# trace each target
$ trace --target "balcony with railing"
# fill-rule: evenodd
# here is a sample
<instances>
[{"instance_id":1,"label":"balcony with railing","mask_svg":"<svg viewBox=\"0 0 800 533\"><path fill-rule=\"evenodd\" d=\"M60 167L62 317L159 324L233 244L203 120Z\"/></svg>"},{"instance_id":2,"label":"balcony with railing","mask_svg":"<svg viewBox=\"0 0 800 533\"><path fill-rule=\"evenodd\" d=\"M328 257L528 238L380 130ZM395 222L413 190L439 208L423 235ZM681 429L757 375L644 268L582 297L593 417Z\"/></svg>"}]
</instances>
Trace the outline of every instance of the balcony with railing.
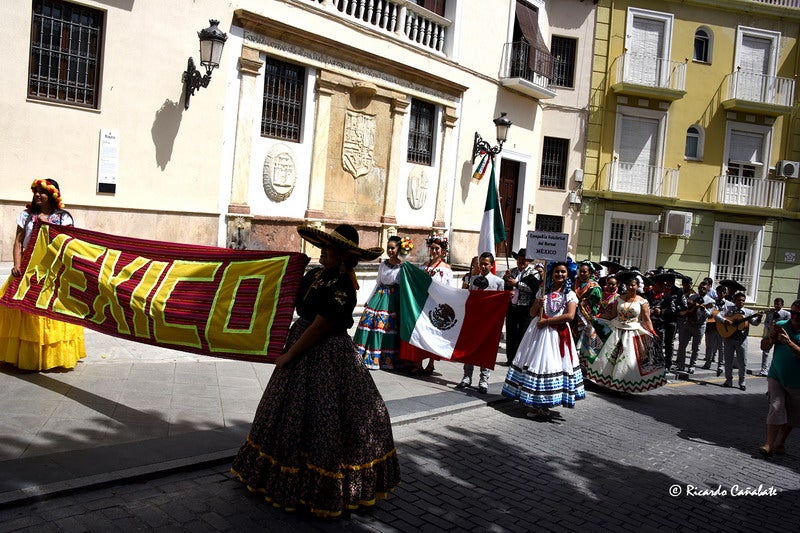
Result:
<instances>
[{"instance_id":1,"label":"balcony with railing","mask_svg":"<svg viewBox=\"0 0 800 533\"><path fill-rule=\"evenodd\" d=\"M421 7L411 0L307 0L311 3L316 4L343 18L379 31L391 37L435 53L444 54L448 31L452 25L451 21Z\"/></svg>"},{"instance_id":2,"label":"balcony with railing","mask_svg":"<svg viewBox=\"0 0 800 533\"><path fill-rule=\"evenodd\" d=\"M614 78L611 85L612 90L617 94L643 97L667 101L672 101L682 98L686 93L685 89L686 77L686 61L674 61L649 55L626 52L615 60Z\"/></svg>"},{"instance_id":3,"label":"balcony with railing","mask_svg":"<svg viewBox=\"0 0 800 533\"><path fill-rule=\"evenodd\" d=\"M723 87L722 105L727 110L758 114L775 117L791 113L792 107L795 83L794 79L765 75L754 71L737 70L726 77Z\"/></svg>"},{"instance_id":4,"label":"balcony with railing","mask_svg":"<svg viewBox=\"0 0 800 533\"><path fill-rule=\"evenodd\" d=\"M758 177L745 177L733 175L717 176L717 202L724 204L780 209L784 208L784 200L785 182L778 180L769 179Z\"/></svg>"},{"instance_id":5,"label":"balcony with railing","mask_svg":"<svg viewBox=\"0 0 800 533\"><path fill-rule=\"evenodd\" d=\"M669 198L677 198L679 170L656 166L621 162L617 160L611 163L608 184L608 191L620 192Z\"/></svg>"},{"instance_id":6,"label":"balcony with railing","mask_svg":"<svg viewBox=\"0 0 800 533\"><path fill-rule=\"evenodd\" d=\"M546 99L555 97L557 93L549 88L553 65L553 59L552 55L531 45L524 41L505 43L503 50L500 78L501 85L538 99Z\"/></svg>"}]
</instances>

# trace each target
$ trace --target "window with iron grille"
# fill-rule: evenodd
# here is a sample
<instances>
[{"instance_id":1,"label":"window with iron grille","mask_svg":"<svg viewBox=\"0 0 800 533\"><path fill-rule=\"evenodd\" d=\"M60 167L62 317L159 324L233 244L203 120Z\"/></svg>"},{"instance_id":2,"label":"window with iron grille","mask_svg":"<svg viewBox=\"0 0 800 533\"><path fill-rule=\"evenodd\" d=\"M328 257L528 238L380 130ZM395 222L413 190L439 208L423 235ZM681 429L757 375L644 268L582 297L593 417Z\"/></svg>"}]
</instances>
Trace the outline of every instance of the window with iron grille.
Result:
<instances>
[{"instance_id":1,"label":"window with iron grille","mask_svg":"<svg viewBox=\"0 0 800 533\"><path fill-rule=\"evenodd\" d=\"M575 61L577 45L577 39L557 36L552 36L551 43L551 53L553 57L553 74L551 84L555 86L573 88L574 84Z\"/></svg>"},{"instance_id":2,"label":"window with iron grille","mask_svg":"<svg viewBox=\"0 0 800 533\"><path fill-rule=\"evenodd\" d=\"M303 110L304 106L305 68L273 58L267 57L265 61L265 74L261 130L261 136L296 142L301 142Z\"/></svg>"},{"instance_id":3,"label":"window with iron grille","mask_svg":"<svg viewBox=\"0 0 800 533\"><path fill-rule=\"evenodd\" d=\"M433 162L434 126L435 105L415 99L411 99L410 124L408 140L407 162L431 166Z\"/></svg>"},{"instance_id":4,"label":"window with iron grille","mask_svg":"<svg viewBox=\"0 0 800 533\"><path fill-rule=\"evenodd\" d=\"M540 186L546 188L565 189L567 158L569 143L569 139L564 139L548 137L544 137L543 142L543 148Z\"/></svg>"},{"instance_id":5,"label":"window with iron grille","mask_svg":"<svg viewBox=\"0 0 800 533\"><path fill-rule=\"evenodd\" d=\"M97 109L100 83L99 73L104 15L102 11L59 0L33 0L28 86L28 96L32 98L59 102Z\"/></svg>"},{"instance_id":6,"label":"window with iron grille","mask_svg":"<svg viewBox=\"0 0 800 533\"><path fill-rule=\"evenodd\" d=\"M757 283L760 272L760 261L763 227L728 223L716 223L712 256L713 264L710 275L714 279L733 279L745 286L748 301L754 301L757 293Z\"/></svg>"},{"instance_id":7,"label":"window with iron grille","mask_svg":"<svg viewBox=\"0 0 800 533\"><path fill-rule=\"evenodd\" d=\"M625 265L634 265L645 270L649 249L649 239L648 222L643 220L631 220L612 218L610 226L610 234L608 240L608 246L607 259Z\"/></svg>"},{"instance_id":8,"label":"window with iron grille","mask_svg":"<svg viewBox=\"0 0 800 533\"><path fill-rule=\"evenodd\" d=\"M536 218L535 227L535 231L559 233L563 232L563 217L561 216L537 214Z\"/></svg>"}]
</instances>

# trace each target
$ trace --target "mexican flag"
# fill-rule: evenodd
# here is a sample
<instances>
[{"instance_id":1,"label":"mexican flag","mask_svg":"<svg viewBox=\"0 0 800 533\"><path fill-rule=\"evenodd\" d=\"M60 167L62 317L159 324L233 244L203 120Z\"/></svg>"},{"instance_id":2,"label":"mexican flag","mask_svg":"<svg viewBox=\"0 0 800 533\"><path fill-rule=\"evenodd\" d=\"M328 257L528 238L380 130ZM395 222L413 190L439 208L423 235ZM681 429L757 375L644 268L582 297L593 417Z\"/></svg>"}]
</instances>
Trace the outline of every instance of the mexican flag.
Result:
<instances>
[{"instance_id":1,"label":"mexican flag","mask_svg":"<svg viewBox=\"0 0 800 533\"><path fill-rule=\"evenodd\" d=\"M511 295L510 291L480 291L461 289L434 282L430 276L414 265L402 263L399 279L400 291L400 337L402 341L445 359L492 369L496 360L501 332Z\"/></svg>"},{"instance_id":2,"label":"mexican flag","mask_svg":"<svg viewBox=\"0 0 800 533\"><path fill-rule=\"evenodd\" d=\"M480 232L479 240L478 255L488 252L495 254L495 244L505 241L506 237L505 229L502 218L497 190L495 182L494 162L492 159L491 166L491 171L484 211Z\"/></svg>"}]
</instances>

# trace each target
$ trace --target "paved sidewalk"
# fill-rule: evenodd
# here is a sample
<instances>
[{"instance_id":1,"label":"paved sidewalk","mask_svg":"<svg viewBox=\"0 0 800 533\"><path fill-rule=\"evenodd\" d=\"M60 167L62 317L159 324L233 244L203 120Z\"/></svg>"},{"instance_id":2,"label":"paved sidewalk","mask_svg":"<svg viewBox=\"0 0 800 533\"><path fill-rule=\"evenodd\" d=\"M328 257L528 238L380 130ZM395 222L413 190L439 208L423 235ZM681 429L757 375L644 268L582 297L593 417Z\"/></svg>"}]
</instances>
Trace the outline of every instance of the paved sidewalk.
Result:
<instances>
[{"instance_id":1,"label":"paved sidewalk","mask_svg":"<svg viewBox=\"0 0 800 533\"><path fill-rule=\"evenodd\" d=\"M274 365L216 359L127 341L86 330L87 356L71 371L26 372L0 364L0 505L64 491L231 457L243 441ZM481 395L473 388L462 391L453 390L463 374L460 364L437 362L437 373L428 377L412 377L397 372L377 371L371 373L387 404L394 426L426 418L504 401L499 393L507 369L498 366L490 378L489 394ZM757 370L760 358L756 339L750 338L751 368ZM711 371L698 371L691 379L721 382ZM0 264L0 281L9 274L10 264ZM504 347L501 343L497 360L505 361Z\"/></svg>"}]
</instances>

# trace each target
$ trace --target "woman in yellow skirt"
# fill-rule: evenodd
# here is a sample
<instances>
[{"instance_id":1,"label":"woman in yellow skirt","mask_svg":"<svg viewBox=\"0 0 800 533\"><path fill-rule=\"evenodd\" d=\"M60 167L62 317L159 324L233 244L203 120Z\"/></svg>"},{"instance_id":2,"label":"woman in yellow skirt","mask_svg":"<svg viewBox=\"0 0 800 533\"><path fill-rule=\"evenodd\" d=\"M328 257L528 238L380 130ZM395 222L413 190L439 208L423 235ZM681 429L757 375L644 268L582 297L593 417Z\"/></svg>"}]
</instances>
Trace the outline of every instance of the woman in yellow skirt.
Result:
<instances>
[{"instance_id":1,"label":"woman in yellow skirt","mask_svg":"<svg viewBox=\"0 0 800 533\"><path fill-rule=\"evenodd\" d=\"M75 367L79 359L86 357L83 328L75 325L53 319L30 314L19 310L0 305L0 361L13 365L21 369L38 371L59 367L69 369ZM36 219L51 224L70 226L74 224L72 216L64 210L59 185L54 179L37 179L32 182L33 199L19 215L13 247L13 267L11 273L14 278L22 275L21 267L24 250L28 246ZM11 278L2 287L2 293L6 292Z\"/></svg>"}]
</instances>

